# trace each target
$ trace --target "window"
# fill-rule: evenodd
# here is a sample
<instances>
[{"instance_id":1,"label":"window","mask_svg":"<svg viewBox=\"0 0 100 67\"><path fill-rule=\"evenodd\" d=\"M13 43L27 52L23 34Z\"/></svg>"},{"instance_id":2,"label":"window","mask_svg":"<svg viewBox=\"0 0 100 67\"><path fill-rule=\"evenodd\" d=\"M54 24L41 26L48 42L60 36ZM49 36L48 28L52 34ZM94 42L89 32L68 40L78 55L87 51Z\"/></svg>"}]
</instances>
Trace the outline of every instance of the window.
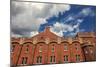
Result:
<instances>
[{"instance_id":1,"label":"window","mask_svg":"<svg viewBox=\"0 0 100 67\"><path fill-rule=\"evenodd\" d=\"M93 54L93 50L94 49L90 48L90 53Z\"/></svg>"},{"instance_id":2,"label":"window","mask_svg":"<svg viewBox=\"0 0 100 67\"><path fill-rule=\"evenodd\" d=\"M90 50L90 53L93 54L93 50Z\"/></svg>"},{"instance_id":3,"label":"window","mask_svg":"<svg viewBox=\"0 0 100 67\"><path fill-rule=\"evenodd\" d=\"M80 61L80 55L76 55L76 61Z\"/></svg>"},{"instance_id":4,"label":"window","mask_svg":"<svg viewBox=\"0 0 100 67\"><path fill-rule=\"evenodd\" d=\"M67 51L68 49L66 44L64 44L64 51Z\"/></svg>"},{"instance_id":5,"label":"window","mask_svg":"<svg viewBox=\"0 0 100 67\"><path fill-rule=\"evenodd\" d=\"M50 56L50 62L53 63L55 62L55 56Z\"/></svg>"},{"instance_id":6,"label":"window","mask_svg":"<svg viewBox=\"0 0 100 67\"><path fill-rule=\"evenodd\" d=\"M11 52L13 52L15 48L15 45L12 45L11 50Z\"/></svg>"},{"instance_id":7,"label":"window","mask_svg":"<svg viewBox=\"0 0 100 67\"><path fill-rule=\"evenodd\" d=\"M76 50L78 50L78 47L76 47Z\"/></svg>"},{"instance_id":8,"label":"window","mask_svg":"<svg viewBox=\"0 0 100 67\"><path fill-rule=\"evenodd\" d=\"M37 63L42 63L42 56L38 56L37 59Z\"/></svg>"},{"instance_id":9,"label":"window","mask_svg":"<svg viewBox=\"0 0 100 67\"><path fill-rule=\"evenodd\" d=\"M79 50L78 45L76 43L75 46L76 50Z\"/></svg>"},{"instance_id":10,"label":"window","mask_svg":"<svg viewBox=\"0 0 100 67\"><path fill-rule=\"evenodd\" d=\"M52 47L52 52L54 52L54 47Z\"/></svg>"},{"instance_id":11,"label":"window","mask_svg":"<svg viewBox=\"0 0 100 67\"><path fill-rule=\"evenodd\" d=\"M22 64L27 64L27 60L28 58L27 57L23 57L22 60Z\"/></svg>"},{"instance_id":12,"label":"window","mask_svg":"<svg viewBox=\"0 0 100 67\"><path fill-rule=\"evenodd\" d=\"M52 62L52 55L50 58L50 62Z\"/></svg>"},{"instance_id":13,"label":"window","mask_svg":"<svg viewBox=\"0 0 100 67\"><path fill-rule=\"evenodd\" d=\"M54 52L54 48L55 48L53 44L52 46L52 52Z\"/></svg>"},{"instance_id":14,"label":"window","mask_svg":"<svg viewBox=\"0 0 100 67\"><path fill-rule=\"evenodd\" d=\"M40 56L40 63L42 63L42 56Z\"/></svg>"},{"instance_id":15,"label":"window","mask_svg":"<svg viewBox=\"0 0 100 67\"><path fill-rule=\"evenodd\" d=\"M88 51L86 49L85 54L88 54Z\"/></svg>"},{"instance_id":16,"label":"window","mask_svg":"<svg viewBox=\"0 0 100 67\"><path fill-rule=\"evenodd\" d=\"M68 62L68 55L65 55L64 58L64 62Z\"/></svg>"},{"instance_id":17,"label":"window","mask_svg":"<svg viewBox=\"0 0 100 67\"><path fill-rule=\"evenodd\" d=\"M42 45L40 45L39 48L39 52L42 52Z\"/></svg>"},{"instance_id":18,"label":"window","mask_svg":"<svg viewBox=\"0 0 100 67\"><path fill-rule=\"evenodd\" d=\"M37 63L39 63L39 57L37 57Z\"/></svg>"},{"instance_id":19,"label":"window","mask_svg":"<svg viewBox=\"0 0 100 67\"><path fill-rule=\"evenodd\" d=\"M25 52L26 54L29 50L29 45L24 46L27 48L25 48Z\"/></svg>"},{"instance_id":20,"label":"window","mask_svg":"<svg viewBox=\"0 0 100 67\"><path fill-rule=\"evenodd\" d=\"M55 62L55 55L53 58L53 62Z\"/></svg>"}]
</instances>

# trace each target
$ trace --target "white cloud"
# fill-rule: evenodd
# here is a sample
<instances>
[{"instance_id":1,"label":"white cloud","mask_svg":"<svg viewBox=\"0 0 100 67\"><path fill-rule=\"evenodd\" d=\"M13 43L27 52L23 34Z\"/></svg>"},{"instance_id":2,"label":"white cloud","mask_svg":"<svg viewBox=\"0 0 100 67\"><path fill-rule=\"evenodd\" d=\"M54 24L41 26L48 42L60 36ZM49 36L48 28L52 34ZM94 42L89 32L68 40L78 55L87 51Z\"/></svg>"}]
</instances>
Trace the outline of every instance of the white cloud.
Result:
<instances>
[{"instance_id":1,"label":"white cloud","mask_svg":"<svg viewBox=\"0 0 100 67\"><path fill-rule=\"evenodd\" d=\"M12 35L17 34L19 35L19 32L21 36L22 35L29 36L33 34L34 36L36 32L38 32L40 25L43 24L47 23L46 19L47 19L55 15L56 16L58 16L59 12L64 13L62 12L70 10L70 5L56 4L51 4L47 3L49 4L43 3L39 3L25 2L20 2L12 1L11 4L12 9L11 7L11 14L12 12L11 17L11 23L12 27L11 28L13 33L15 33Z\"/></svg>"},{"instance_id":2,"label":"white cloud","mask_svg":"<svg viewBox=\"0 0 100 67\"><path fill-rule=\"evenodd\" d=\"M54 28L51 28L51 32L52 32L57 35L61 37L63 36L63 31L61 29L58 33L55 29L54 31Z\"/></svg>"},{"instance_id":3,"label":"white cloud","mask_svg":"<svg viewBox=\"0 0 100 67\"><path fill-rule=\"evenodd\" d=\"M34 31L33 33L32 31L30 37L33 36L37 35L39 32L38 31Z\"/></svg>"},{"instance_id":4,"label":"white cloud","mask_svg":"<svg viewBox=\"0 0 100 67\"><path fill-rule=\"evenodd\" d=\"M70 35L74 34L72 35L75 35L78 31L79 33L79 30L80 22L76 22L78 23L72 26L71 24L65 24L58 22L57 22L51 27L51 31L58 35L59 36L63 37L61 36L63 36L63 32L70 32ZM74 32L72 31L77 30ZM81 21L81 20L80 19L80 21Z\"/></svg>"},{"instance_id":5,"label":"white cloud","mask_svg":"<svg viewBox=\"0 0 100 67\"><path fill-rule=\"evenodd\" d=\"M91 16L89 17L95 16L95 13L93 9L89 7L81 9L78 13L74 14L75 13L71 13L63 19L64 23L65 23L72 21L76 21L74 20L80 21L78 22L83 22L84 18L84 17ZM82 20L76 20L79 19L81 16L81 19Z\"/></svg>"},{"instance_id":6,"label":"white cloud","mask_svg":"<svg viewBox=\"0 0 100 67\"><path fill-rule=\"evenodd\" d=\"M90 8L86 8L84 9L80 12L86 16L90 14L91 13L91 9Z\"/></svg>"},{"instance_id":7,"label":"white cloud","mask_svg":"<svg viewBox=\"0 0 100 67\"><path fill-rule=\"evenodd\" d=\"M83 21L83 19L77 19L76 21L77 23L72 27L74 28L78 28Z\"/></svg>"},{"instance_id":8,"label":"white cloud","mask_svg":"<svg viewBox=\"0 0 100 67\"><path fill-rule=\"evenodd\" d=\"M75 20L76 18L75 19L74 15L70 14L64 18L63 21L64 23Z\"/></svg>"},{"instance_id":9,"label":"white cloud","mask_svg":"<svg viewBox=\"0 0 100 67\"><path fill-rule=\"evenodd\" d=\"M78 32L82 32L86 30L82 29L79 29L80 24L84 21L84 17L91 16L95 16L95 12L90 8L85 8L81 10L80 9L79 13L75 14L70 14L63 19L62 22L66 23L65 24L58 22L57 22L52 26L51 30L56 34L60 36L63 36L63 32L71 32L67 35L72 36L76 35ZM81 16L81 20L80 18Z\"/></svg>"},{"instance_id":10,"label":"white cloud","mask_svg":"<svg viewBox=\"0 0 100 67\"><path fill-rule=\"evenodd\" d=\"M77 19L77 22L81 23L82 21L83 23L83 19Z\"/></svg>"},{"instance_id":11,"label":"white cloud","mask_svg":"<svg viewBox=\"0 0 100 67\"><path fill-rule=\"evenodd\" d=\"M79 14L79 15L83 15L84 17L89 16L94 16L95 14L95 12L90 8L85 8L81 10Z\"/></svg>"}]
</instances>

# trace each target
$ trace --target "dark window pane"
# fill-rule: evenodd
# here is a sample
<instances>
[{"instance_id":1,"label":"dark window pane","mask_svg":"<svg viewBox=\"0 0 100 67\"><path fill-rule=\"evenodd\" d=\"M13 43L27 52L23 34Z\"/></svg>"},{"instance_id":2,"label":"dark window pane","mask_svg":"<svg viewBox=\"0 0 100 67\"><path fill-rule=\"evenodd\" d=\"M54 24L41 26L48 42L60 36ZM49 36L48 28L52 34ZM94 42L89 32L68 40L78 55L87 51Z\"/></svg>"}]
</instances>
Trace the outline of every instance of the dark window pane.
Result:
<instances>
[{"instance_id":1,"label":"dark window pane","mask_svg":"<svg viewBox=\"0 0 100 67\"><path fill-rule=\"evenodd\" d=\"M53 62L55 62L55 57L54 55Z\"/></svg>"},{"instance_id":2,"label":"dark window pane","mask_svg":"<svg viewBox=\"0 0 100 67\"><path fill-rule=\"evenodd\" d=\"M23 57L22 60L22 64L26 64L27 62L27 57Z\"/></svg>"},{"instance_id":3,"label":"dark window pane","mask_svg":"<svg viewBox=\"0 0 100 67\"><path fill-rule=\"evenodd\" d=\"M39 58L38 56L37 59L37 63L39 63L39 60L38 62Z\"/></svg>"},{"instance_id":4,"label":"dark window pane","mask_svg":"<svg viewBox=\"0 0 100 67\"><path fill-rule=\"evenodd\" d=\"M50 58L50 62L52 62L52 55Z\"/></svg>"}]
</instances>

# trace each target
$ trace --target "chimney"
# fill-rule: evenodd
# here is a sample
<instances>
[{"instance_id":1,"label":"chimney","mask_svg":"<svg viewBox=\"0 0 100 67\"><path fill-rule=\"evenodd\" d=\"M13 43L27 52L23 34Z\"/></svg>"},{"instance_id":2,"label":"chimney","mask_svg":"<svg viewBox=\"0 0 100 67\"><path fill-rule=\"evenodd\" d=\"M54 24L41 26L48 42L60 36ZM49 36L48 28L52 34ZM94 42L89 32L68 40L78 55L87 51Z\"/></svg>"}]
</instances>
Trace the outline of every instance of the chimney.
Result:
<instances>
[{"instance_id":1,"label":"chimney","mask_svg":"<svg viewBox=\"0 0 100 67\"><path fill-rule=\"evenodd\" d=\"M50 27L48 26L46 26L45 29L46 32L49 32L50 31Z\"/></svg>"}]
</instances>

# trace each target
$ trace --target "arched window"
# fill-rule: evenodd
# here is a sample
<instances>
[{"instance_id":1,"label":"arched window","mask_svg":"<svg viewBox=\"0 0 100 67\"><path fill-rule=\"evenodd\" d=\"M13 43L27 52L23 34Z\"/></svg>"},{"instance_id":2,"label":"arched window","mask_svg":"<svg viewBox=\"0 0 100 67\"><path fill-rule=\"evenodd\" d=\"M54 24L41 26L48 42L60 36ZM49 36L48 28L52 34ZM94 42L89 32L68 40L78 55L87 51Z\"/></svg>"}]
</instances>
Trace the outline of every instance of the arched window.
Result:
<instances>
[{"instance_id":1,"label":"arched window","mask_svg":"<svg viewBox=\"0 0 100 67\"><path fill-rule=\"evenodd\" d=\"M88 54L88 51L86 49L85 54Z\"/></svg>"},{"instance_id":2,"label":"arched window","mask_svg":"<svg viewBox=\"0 0 100 67\"><path fill-rule=\"evenodd\" d=\"M39 52L42 52L42 45L40 45L39 48Z\"/></svg>"},{"instance_id":3,"label":"arched window","mask_svg":"<svg viewBox=\"0 0 100 67\"><path fill-rule=\"evenodd\" d=\"M54 44L53 46L52 44L52 52L54 52L55 48Z\"/></svg>"},{"instance_id":4,"label":"arched window","mask_svg":"<svg viewBox=\"0 0 100 67\"><path fill-rule=\"evenodd\" d=\"M28 53L29 49L29 45L26 46L26 50Z\"/></svg>"},{"instance_id":5,"label":"arched window","mask_svg":"<svg viewBox=\"0 0 100 67\"><path fill-rule=\"evenodd\" d=\"M90 53L93 54L93 50L94 49L90 48Z\"/></svg>"},{"instance_id":6,"label":"arched window","mask_svg":"<svg viewBox=\"0 0 100 67\"><path fill-rule=\"evenodd\" d=\"M68 49L67 44L64 44L64 51L67 51Z\"/></svg>"},{"instance_id":7,"label":"arched window","mask_svg":"<svg viewBox=\"0 0 100 67\"><path fill-rule=\"evenodd\" d=\"M78 44L75 44L75 49L78 50L79 50Z\"/></svg>"}]
</instances>

